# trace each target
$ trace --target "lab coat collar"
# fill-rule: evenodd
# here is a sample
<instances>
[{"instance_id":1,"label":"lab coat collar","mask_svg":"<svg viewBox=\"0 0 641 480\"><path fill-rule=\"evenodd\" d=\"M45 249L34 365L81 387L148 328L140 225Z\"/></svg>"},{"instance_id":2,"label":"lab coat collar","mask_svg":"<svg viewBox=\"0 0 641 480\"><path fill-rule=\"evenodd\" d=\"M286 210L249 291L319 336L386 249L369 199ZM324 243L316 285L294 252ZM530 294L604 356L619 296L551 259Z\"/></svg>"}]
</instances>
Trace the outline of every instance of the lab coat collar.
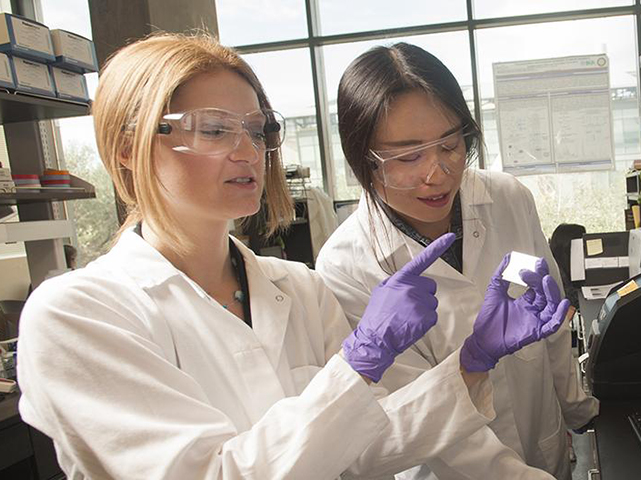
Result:
<instances>
[{"instance_id":1,"label":"lab coat collar","mask_svg":"<svg viewBox=\"0 0 641 480\"><path fill-rule=\"evenodd\" d=\"M468 281L476 270L486 235L486 229L481 217L478 206L491 205L493 201L490 192L491 187L488 183L492 177L483 172L470 168L464 173L460 188L464 236L464 273L465 277L440 258L425 272L432 276L459 277ZM391 264L400 268L424 248L395 228L383 212L377 211L374 201L369 199L363 192L360 199L357 211L357 218L368 238L376 237L378 245L375 249L377 262L382 265Z\"/></svg>"},{"instance_id":2,"label":"lab coat collar","mask_svg":"<svg viewBox=\"0 0 641 480\"><path fill-rule=\"evenodd\" d=\"M151 288L162 284L173 277L183 275L180 271L159 252L147 242L131 228L123 232L116 245L113 247L108 256L110 261L114 259L141 288Z\"/></svg>"},{"instance_id":3,"label":"lab coat collar","mask_svg":"<svg viewBox=\"0 0 641 480\"><path fill-rule=\"evenodd\" d=\"M292 303L291 298L279 288L279 284L287 280L288 274L282 262L265 257L258 257L238 239L231 237L244 259L248 278L253 325L253 333L262 345L273 368L277 368L281 356ZM201 297L207 294L196 283L175 267L153 247L131 229L124 232L116 245L110 253L111 261L115 260L140 287L148 290L161 285L177 276L184 278L196 291Z\"/></svg>"},{"instance_id":4,"label":"lab coat collar","mask_svg":"<svg viewBox=\"0 0 641 480\"><path fill-rule=\"evenodd\" d=\"M143 288L149 288L160 285L176 276L184 276L184 273L179 270L151 245L134 232L132 228L123 232L118 242L112 249L109 256L116 260L134 281ZM255 254L238 239L231 237L243 256L247 268L259 272L273 282L278 282L287 277L287 270L280 268L275 268L267 262L259 262Z\"/></svg>"}]
</instances>

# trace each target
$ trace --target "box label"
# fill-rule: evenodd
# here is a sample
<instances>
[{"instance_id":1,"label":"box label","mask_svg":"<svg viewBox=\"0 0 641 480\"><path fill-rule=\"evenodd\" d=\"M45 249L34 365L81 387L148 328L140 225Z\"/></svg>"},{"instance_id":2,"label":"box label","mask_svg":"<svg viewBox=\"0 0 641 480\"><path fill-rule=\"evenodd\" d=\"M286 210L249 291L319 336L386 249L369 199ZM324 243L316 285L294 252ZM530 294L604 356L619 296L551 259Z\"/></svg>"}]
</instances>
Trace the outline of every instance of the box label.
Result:
<instances>
[{"instance_id":1,"label":"box label","mask_svg":"<svg viewBox=\"0 0 641 480\"><path fill-rule=\"evenodd\" d=\"M49 30L45 27L17 18L11 18L16 45L31 49L37 51L53 54Z\"/></svg>"},{"instance_id":2,"label":"box label","mask_svg":"<svg viewBox=\"0 0 641 480\"><path fill-rule=\"evenodd\" d=\"M24 86L53 92L51 81L47 65L45 65L16 57L14 57L14 65L16 73L18 87Z\"/></svg>"},{"instance_id":3,"label":"box label","mask_svg":"<svg viewBox=\"0 0 641 480\"><path fill-rule=\"evenodd\" d=\"M64 95L84 99L88 96L85 87L84 78L82 75L56 68L53 68L54 79L58 93Z\"/></svg>"},{"instance_id":4,"label":"box label","mask_svg":"<svg viewBox=\"0 0 641 480\"><path fill-rule=\"evenodd\" d=\"M62 55L86 64L90 65L94 64L93 52L91 47L91 43L84 39L62 32L61 32L60 36L62 51Z\"/></svg>"}]
</instances>

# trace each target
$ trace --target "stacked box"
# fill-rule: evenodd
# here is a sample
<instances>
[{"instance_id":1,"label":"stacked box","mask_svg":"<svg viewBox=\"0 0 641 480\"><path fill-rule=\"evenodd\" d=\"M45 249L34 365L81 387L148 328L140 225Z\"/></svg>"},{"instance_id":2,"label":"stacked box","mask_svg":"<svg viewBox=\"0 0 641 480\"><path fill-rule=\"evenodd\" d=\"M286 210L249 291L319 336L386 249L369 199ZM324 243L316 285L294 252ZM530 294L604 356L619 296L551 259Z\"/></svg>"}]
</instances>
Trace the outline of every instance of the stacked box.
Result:
<instances>
[{"instance_id":1,"label":"stacked box","mask_svg":"<svg viewBox=\"0 0 641 480\"><path fill-rule=\"evenodd\" d=\"M78 73L94 72L98 70L98 64L94 45L92 41L81 36L64 30L54 29L51 33L55 58L54 65L58 67Z\"/></svg>"},{"instance_id":2,"label":"stacked box","mask_svg":"<svg viewBox=\"0 0 641 480\"><path fill-rule=\"evenodd\" d=\"M81 74L51 66L51 71L55 89L58 98L71 100L75 101L86 102L89 100L89 95L85 77Z\"/></svg>"},{"instance_id":3,"label":"stacked box","mask_svg":"<svg viewBox=\"0 0 641 480\"><path fill-rule=\"evenodd\" d=\"M7 13L0 13L0 51L13 55L31 59L37 61L51 63L55 61L51 36L48 28L44 25L29 19Z\"/></svg>"},{"instance_id":4,"label":"stacked box","mask_svg":"<svg viewBox=\"0 0 641 480\"><path fill-rule=\"evenodd\" d=\"M3 53L0 53L0 88L6 88L10 90L15 90L15 78L12 60L9 56Z\"/></svg>"},{"instance_id":5,"label":"stacked box","mask_svg":"<svg viewBox=\"0 0 641 480\"><path fill-rule=\"evenodd\" d=\"M13 61L16 85L16 90L54 97L56 96L55 88L52 80L50 71L48 66L40 63L18 57L13 57Z\"/></svg>"}]
</instances>

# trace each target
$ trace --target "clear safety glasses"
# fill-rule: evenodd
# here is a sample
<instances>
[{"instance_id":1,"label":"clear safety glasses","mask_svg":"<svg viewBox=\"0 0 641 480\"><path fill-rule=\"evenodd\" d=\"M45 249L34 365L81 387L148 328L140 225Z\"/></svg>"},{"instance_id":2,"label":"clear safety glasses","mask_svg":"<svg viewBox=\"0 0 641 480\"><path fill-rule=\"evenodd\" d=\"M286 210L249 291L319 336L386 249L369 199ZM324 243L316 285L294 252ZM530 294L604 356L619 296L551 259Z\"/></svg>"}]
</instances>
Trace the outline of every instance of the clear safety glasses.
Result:
<instances>
[{"instance_id":1,"label":"clear safety glasses","mask_svg":"<svg viewBox=\"0 0 641 480\"><path fill-rule=\"evenodd\" d=\"M158 127L158 133L165 135L175 134L175 144L171 149L181 152L200 155L226 155L235 150L240 143L243 134L247 133L256 151L273 151L278 149L284 140L285 130L285 120L281 114L273 110L258 110L242 115L216 108L203 108L180 113L173 113L163 116L163 120Z\"/></svg>"},{"instance_id":2,"label":"clear safety glasses","mask_svg":"<svg viewBox=\"0 0 641 480\"><path fill-rule=\"evenodd\" d=\"M375 176L387 187L397 189L413 189L429 181L439 166L445 174L456 175L461 173L465 167L467 154L466 147L466 137L473 136L475 132L465 132L463 127L455 132L438 140L414 146L388 150L369 151L370 158L376 165Z\"/></svg>"}]
</instances>

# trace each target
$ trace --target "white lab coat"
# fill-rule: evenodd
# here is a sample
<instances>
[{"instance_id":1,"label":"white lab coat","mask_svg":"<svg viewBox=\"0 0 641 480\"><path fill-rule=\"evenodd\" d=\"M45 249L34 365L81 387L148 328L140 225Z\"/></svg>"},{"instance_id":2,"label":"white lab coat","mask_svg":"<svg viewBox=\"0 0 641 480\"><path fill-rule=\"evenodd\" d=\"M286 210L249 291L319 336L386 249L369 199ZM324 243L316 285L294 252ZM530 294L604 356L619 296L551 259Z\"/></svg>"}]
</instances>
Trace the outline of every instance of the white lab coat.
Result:
<instances>
[{"instance_id":1,"label":"white lab coat","mask_svg":"<svg viewBox=\"0 0 641 480\"><path fill-rule=\"evenodd\" d=\"M71 480L90 478L146 479L334 479L346 470L349 475L372 478L391 474L420 463L425 456L435 455L489 422L493 417L491 381L482 381L468 392L459 371L458 354L410 385L379 401L358 374L336 353L350 329L337 302L317 275L301 264L257 256L236 241L246 260L254 329L223 308L133 231L126 231L111 252L84 268L44 282L31 296L22 313L18 367L22 396L19 409L24 420L54 439L61 466Z\"/></svg>"},{"instance_id":2,"label":"white lab coat","mask_svg":"<svg viewBox=\"0 0 641 480\"><path fill-rule=\"evenodd\" d=\"M473 478L515 478L513 473L501 471L502 466L492 461L505 450L495 437L515 451L530 465L543 469L564 480L570 476L565 425L577 429L598 413L598 401L584 394L577 378L575 364L571 356L569 326L566 322L558 332L546 340L531 345L504 359L490 372L494 388L494 402L497 418L487 427L427 463L434 474L430 477L427 468L418 478L462 479ZM439 364L461 345L471 331L491 276L505 254L513 250L546 258L554 276L559 281L558 271L541 229L532 194L511 175L469 169L465 174L461 188L463 227L463 275L439 258L425 273L437 281L438 322L423 338L401 356L382 378L382 384L391 392L410 381L423 371ZM359 321L374 287L387 276L378 263L393 262L398 269L424 248L396 229L384 215L370 214L366 199L362 198L357 211L344 222L326 243L317 260L316 268L338 299L353 326Z\"/></svg>"}]
</instances>

